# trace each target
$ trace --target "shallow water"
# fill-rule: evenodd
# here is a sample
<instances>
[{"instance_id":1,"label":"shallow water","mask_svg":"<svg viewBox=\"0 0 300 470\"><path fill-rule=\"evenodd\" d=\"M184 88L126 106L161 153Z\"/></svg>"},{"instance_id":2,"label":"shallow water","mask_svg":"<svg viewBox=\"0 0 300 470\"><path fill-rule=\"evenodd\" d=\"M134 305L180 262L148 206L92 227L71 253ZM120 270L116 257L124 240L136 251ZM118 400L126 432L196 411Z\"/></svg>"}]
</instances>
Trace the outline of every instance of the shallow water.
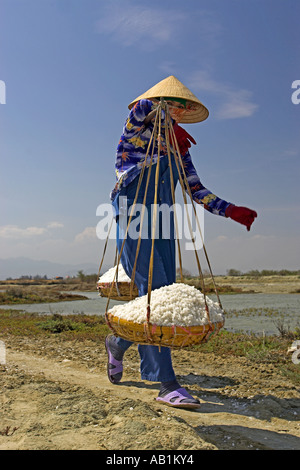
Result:
<instances>
[{"instance_id":1,"label":"shallow water","mask_svg":"<svg viewBox=\"0 0 300 470\"><path fill-rule=\"evenodd\" d=\"M300 325L300 294L237 294L235 295L224 295L220 297L223 308L227 314L225 318L225 328L230 331L242 331L269 334L278 334L278 329L275 324L279 321L283 322L286 328L292 329ZM214 296L210 296L215 300Z\"/></svg>"},{"instance_id":2,"label":"shallow water","mask_svg":"<svg viewBox=\"0 0 300 470\"><path fill-rule=\"evenodd\" d=\"M279 319L283 319L284 325L292 328L296 326L300 326L300 294L235 294L220 296L221 302L226 313L225 329L232 331L242 331L269 334L278 334L278 329L275 324ZM89 314L104 315L107 303L107 299L99 296L97 292L77 292L89 298L86 300L82 300L50 303L34 304L4 305L0 307L10 309L20 310L28 312L35 312L47 315L57 313L64 315L71 314ZM109 307L123 303L118 301L110 300ZM209 295L211 299L216 300L215 295Z\"/></svg>"},{"instance_id":3,"label":"shallow water","mask_svg":"<svg viewBox=\"0 0 300 470\"><path fill-rule=\"evenodd\" d=\"M28 304L0 305L0 308L10 308L32 313L39 313L44 315L58 313L62 315L75 314L82 314L80 313L89 314L104 315L107 303L107 298L100 297L97 292L77 292L75 293L89 298L87 300L65 301L61 302ZM110 300L109 307L123 303L118 301Z\"/></svg>"}]
</instances>

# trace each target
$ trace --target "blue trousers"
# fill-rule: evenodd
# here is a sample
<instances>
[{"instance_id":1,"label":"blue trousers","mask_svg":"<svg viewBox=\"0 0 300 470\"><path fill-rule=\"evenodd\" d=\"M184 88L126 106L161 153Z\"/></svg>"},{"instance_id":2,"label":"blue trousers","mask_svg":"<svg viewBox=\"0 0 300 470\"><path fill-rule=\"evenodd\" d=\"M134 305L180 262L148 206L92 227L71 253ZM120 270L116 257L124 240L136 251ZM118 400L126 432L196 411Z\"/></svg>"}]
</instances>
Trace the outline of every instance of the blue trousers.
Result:
<instances>
[{"instance_id":1,"label":"blue trousers","mask_svg":"<svg viewBox=\"0 0 300 470\"><path fill-rule=\"evenodd\" d=\"M141 379L157 382L165 382L175 380L175 374L173 369L170 348L138 344L140 360ZM159 238L155 239L154 248L153 277L152 290L174 283L176 279L176 263L174 227L170 226L170 235L168 239ZM148 283L149 265L152 241L150 237L141 240L135 276L135 282L140 296L148 294ZM116 212L117 230L117 246L120 251L124 238L127 224L120 224L120 215L122 208L119 204L122 196L126 198L128 208L132 205L136 192L138 177L126 187L121 190L113 203ZM170 181L170 170L166 156L160 161L160 175L158 189L158 202L172 205L172 201ZM131 278L137 249L138 240L127 236L121 256L121 263L127 275ZM151 230L151 205L154 199L154 181L156 165L153 165L148 190L146 204L149 230ZM118 336L117 343L125 352L133 343ZM143 199L147 174L146 169L143 179L137 202L141 203ZM178 179L176 169L173 167L174 184Z\"/></svg>"}]
</instances>

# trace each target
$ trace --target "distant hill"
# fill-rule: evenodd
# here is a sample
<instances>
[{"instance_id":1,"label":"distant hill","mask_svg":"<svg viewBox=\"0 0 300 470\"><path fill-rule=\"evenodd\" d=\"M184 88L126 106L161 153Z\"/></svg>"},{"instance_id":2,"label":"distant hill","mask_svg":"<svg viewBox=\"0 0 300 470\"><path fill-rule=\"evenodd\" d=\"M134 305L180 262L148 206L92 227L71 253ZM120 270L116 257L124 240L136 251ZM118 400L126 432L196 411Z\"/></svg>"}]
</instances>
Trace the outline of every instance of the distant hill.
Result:
<instances>
[{"instance_id":1,"label":"distant hill","mask_svg":"<svg viewBox=\"0 0 300 470\"><path fill-rule=\"evenodd\" d=\"M28 275L35 276L35 275L46 276L50 278L58 276L75 276L80 269L86 274L93 274L98 272L99 266L95 262L95 265L91 263L71 265L57 263L45 260L35 260L23 257L0 259L0 280L4 280L8 278L17 278ZM102 272L106 268L103 266Z\"/></svg>"}]
</instances>

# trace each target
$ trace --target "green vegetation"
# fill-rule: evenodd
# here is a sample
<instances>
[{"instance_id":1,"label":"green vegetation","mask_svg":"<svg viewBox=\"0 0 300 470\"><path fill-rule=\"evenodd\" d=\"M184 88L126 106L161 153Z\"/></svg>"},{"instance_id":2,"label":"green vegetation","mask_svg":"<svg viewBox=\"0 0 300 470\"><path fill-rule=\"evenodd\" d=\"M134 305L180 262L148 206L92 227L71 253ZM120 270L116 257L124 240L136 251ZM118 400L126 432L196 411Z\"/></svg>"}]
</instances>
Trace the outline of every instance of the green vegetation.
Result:
<instances>
[{"instance_id":1,"label":"green vegetation","mask_svg":"<svg viewBox=\"0 0 300 470\"><path fill-rule=\"evenodd\" d=\"M219 294L233 294L248 293L252 293L255 291L251 290L246 290L246 291L239 287L230 285L219 285L221 284L217 285L217 290ZM191 277L187 277L189 278L183 278L183 282L188 285L193 286L198 289L202 292L203 290L203 284L201 280L197 277L193 278ZM205 293L209 295L210 294L215 294L215 288L213 284L206 281L205 282ZM177 278L177 282L182 282L180 278Z\"/></svg>"},{"instance_id":2,"label":"green vegetation","mask_svg":"<svg viewBox=\"0 0 300 470\"><path fill-rule=\"evenodd\" d=\"M81 295L74 294L62 293L58 291L52 290L51 291L28 289L24 289L20 287L9 287L4 291L0 291L0 304L27 304L36 303L57 302L75 300L83 300L88 298Z\"/></svg>"},{"instance_id":3,"label":"green vegetation","mask_svg":"<svg viewBox=\"0 0 300 470\"><path fill-rule=\"evenodd\" d=\"M12 310L0 309L0 333L1 337L8 335L28 337L35 337L48 336L54 334L58 334L64 339L68 339L72 340L79 339L102 340L107 335L109 330L106 324L105 320L102 316L94 315L77 314L64 316L59 314L47 315L42 315L35 313L28 313L16 310Z\"/></svg>"},{"instance_id":4,"label":"green vegetation","mask_svg":"<svg viewBox=\"0 0 300 470\"><path fill-rule=\"evenodd\" d=\"M287 350L291 345L294 340L300 339L300 330L294 332L284 336L278 335L267 336L257 335L253 333L243 333L245 332L233 333L222 329L217 335L213 335L208 342L200 345L194 346L197 349L201 348L201 352L218 352L219 355L226 356L241 356L250 358L260 362L276 362L282 359L282 356L286 357Z\"/></svg>"},{"instance_id":5,"label":"green vegetation","mask_svg":"<svg viewBox=\"0 0 300 470\"><path fill-rule=\"evenodd\" d=\"M98 279L98 275L96 273L92 274L84 274L83 270L79 270L76 276L71 276L73 277L67 276L68 277L56 276L57 277L48 279L47 275L42 276L37 274L33 276L31 275L24 275L19 278L15 279L10 277L5 280L7 281L0 281L0 284L6 284L11 283L9 284L28 285L36 285L45 284L49 285L58 284L75 284L79 282L82 283L96 283Z\"/></svg>"},{"instance_id":6,"label":"green vegetation","mask_svg":"<svg viewBox=\"0 0 300 470\"><path fill-rule=\"evenodd\" d=\"M250 361L254 366L261 363L266 364L278 369L280 373L287 377L296 385L300 385L300 371L299 364L294 364L291 359L291 355L288 351L294 341L300 338L300 329L298 328L293 333L288 330L284 330L277 336L263 336L252 333L248 334L242 332L238 333L234 333L222 330L216 335L211 337L208 342L200 345L194 346L193 349L201 351L203 353L213 353L219 356L230 359L230 357L243 357Z\"/></svg>"},{"instance_id":7,"label":"green vegetation","mask_svg":"<svg viewBox=\"0 0 300 470\"><path fill-rule=\"evenodd\" d=\"M255 277L272 276L300 276L300 270L297 270L293 271L285 269L279 270L270 270L264 269L260 271L258 270L251 270L247 272L243 273L236 269L232 268L228 270L227 271L227 275L230 276L251 276Z\"/></svg>"},{"instance_id":8,"label":"green vegetation","mask_svg":"<svg viewBox=\"0 0 300 470\"><path fill-rule=\"evenodd\" d=\"M190 347L194 351L198 350L202 353L212 353L224 357L244 357L255 363L268 363L278 368L296 383L300 383L300 373L299 366L292 363L291 357L287 352L293 341L300 339L300 328L293 332L283 328L277 336L264 336L239 332L235 333L222 330L216 335L212 336L207 343ZM61 340L76 341L89 340L101 343L110 331L103 316L82 314L66 315L55 314L50 316L31 313L25 313L21 311L0 309L0 324L1 340L8 336L47 338L53 335L59 336Z\"/></svg>"},{"instance_id":9,"label":"green vegetation","mask_svg":"<svg viewBox=\"0 0 300 470\"><path fill-rule=\"evenodd\" d=\"M96 285L98 279L98 275L96 274L88 274L90 275L84 274L85 273L81 270L79 270L77 274L77 280L78 278L80 282L94 283L92 284Z\"/></svg>"},{"instance_id":10,"label":"green vegetation","mask_svg":"<svg viewBox=\"0 0 300 470\"><path fill-rule=\"evenodd\" d=\"M66 317L59 314L54 314L38 324L38 327L47 332L52 333L67 333L67 335L72 337L69 332L73 332L74 337L84 339L89 339L96 340L100 338L103 339L108 333L108 329L104 318L97 315L90 316L85 314L75 315L69 315Z\"/></svg>"},{"instance_id":11,"label":"green vegetation","mask_svg":"<svg viewBox=\"0 0 300 470\"><path fill-rule=\"evenodd\" d=\"M11 335L36 336L54 334L66 335L70 339L88 338L92 340L103 339L107 335L110 330L106 324L104 316L96 315L77 314L63 315L57 313L50 315L43 315L36 313L29 313L17 310L5 309L0 309L0 328L1 336L8 334ZM263 345L264 350L282 348L286 351L287 346L294 340L300 339L300 330L299 326L293 333L289 329L281 326L278 330L278 335L262 337L253 333L233 333L222 329L218 335L212 337L208 343L200 346L202 350L210 352L216 350L220 353L225 354L247 355L249 345L255 345L256 350L259 345Z\"/></svg>"}]
</instances>

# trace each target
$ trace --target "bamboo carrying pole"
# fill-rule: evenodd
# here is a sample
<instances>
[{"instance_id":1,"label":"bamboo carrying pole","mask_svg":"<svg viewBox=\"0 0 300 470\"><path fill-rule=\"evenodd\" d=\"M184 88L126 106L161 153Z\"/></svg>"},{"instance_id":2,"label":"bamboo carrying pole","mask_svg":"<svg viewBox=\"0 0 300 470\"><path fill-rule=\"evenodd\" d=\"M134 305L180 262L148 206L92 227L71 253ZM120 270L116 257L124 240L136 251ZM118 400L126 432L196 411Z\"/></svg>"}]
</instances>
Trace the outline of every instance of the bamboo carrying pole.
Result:
<instances>
[{"instance_id":1,"label":"bamboo carrying pole","mask_svg":"<svg viewBox=\"0 0 300 470\"><path fill-rule=\"evenodd\" d=\"M214 277L209 259L205 245L202 232L199 221L197 215L194 201L192 196L191 189L188 183L182 159L180 156L180 152L177 140L175 134L174 129L169 116L169 122L172 133L176 147L177 156L179 156L178 159L181 165L182 173L184 176L184 180L188 193L190 197L197 224L199 232L201 236L202 244L206 260L213 283L215 292L217 297L220 308L222 308L221 301L218 292ZM203 275L201 269L198 270L201 271L201 277L203 281L203 287L204 285L204 280ZM200 267L200 263L196 262ZM197 252L196 247L194 252ZM197 259L198 261L198 256Z\"/></svg>"},{"instance_id":2,"label":"bamboo carrying pole","mask_svg":"<svg viewBox=\"0 0 300 470\"><path fill-rule=\"evenodd\" d=\"M174 178L172 168L170 136L172 141L173 153L187 214L187 218L191 239L193 243L197 266L202 285L202 292L204 296L206 310L209 322L209 310L207 304L204 278L194 239L190 217L187 208L187 201L186 192L190 197L197 225L202 241L202 245L206 260L220 307L222 308L221 303L209 260L195 206L191 191L185 171L174 129L172 123L167 103L161 98L156 111L154 125L141 171L134 200L128 222L124 239L118 257L116 270L108 297L105 314L106 320L113 331L113 327L109 324L108 315L109 302L118 271L118 267L126 240L129 228L135 208L139 192L144 175L146 167L149 167L143 201L138 242L133 270L131 278L130 291L130 297L132 297L137 261L140 249L147 193L149 185L151 171L153 163L153 159L155 144L156 141L158 150L155 178L154 207L152 225L152 237L151 251L149 263L147 307L145 329L147 335L147 339L151 342L151 335L149 326L151 313L151 296L153 276L154 252L157 217L157 201L162 135L162 113L165 112L165 136L170 174L171 191L174 211L174 218L179 260L181 280L183 281L182 266L182 259L179 238L178 223L175 204L175 193ZM150 161L147 166L148 157L152 145L152 151ZM99 270L100 271L102 264L103 258Z\"/></svg>"},{"instance_id":3,"label":"bamboo carrying pole","mask_svg":"<svg viewBox=\"0 0 300 470\"><path fill-rule=\"evenodd\" d=\"M121 257L123 251L132 217L138 196L140 188L144 174L147 162L147 160L151 146L153 141L153 150L154 146L153 137L155 136L157 125L158 116L160 111L158 107L155 119L154 127L150 139L146 153L142 168L140 173L136 192L131 213L128 222L125 235L122 244L119 254L117 262L117 266L119 265ZM108 324L113 331L114 330L108 319L108 310L110 299L113 289L116 277L117 271L116 271L111 286L107 301L105 313L105 317ZM152 166L152 162L153 153L152 151L151 164ZM134 279L131 281L134 282Z\"/></svg>"}]
</instances>

